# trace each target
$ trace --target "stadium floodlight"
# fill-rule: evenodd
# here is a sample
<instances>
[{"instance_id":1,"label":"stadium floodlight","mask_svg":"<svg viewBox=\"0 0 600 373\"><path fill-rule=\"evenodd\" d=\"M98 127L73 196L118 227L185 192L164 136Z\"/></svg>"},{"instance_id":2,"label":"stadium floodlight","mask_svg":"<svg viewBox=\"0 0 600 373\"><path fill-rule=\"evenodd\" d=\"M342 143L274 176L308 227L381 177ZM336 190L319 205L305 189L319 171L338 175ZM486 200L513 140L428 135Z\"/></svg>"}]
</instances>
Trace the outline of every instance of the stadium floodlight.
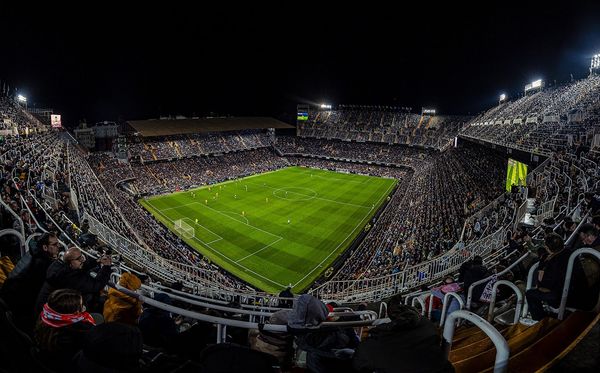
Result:
<instances>
[{"instance_id":1,"label":"stadium floodlight","mask_svg":"<svg viewBox=\"0 0 600 373\"><path fill-rule=\"evenodd\" d=\"M24 96L20 94L17 97L18 101L21 102L25 103L27 102L27 98Z\"/></svg>"},{"instance_id":2,"label":"stadium floodlight","mask_svg":"<svg viewBox=\"0 0 600 373\"><path fill-rule=\"evenodd\" d=\"M506 94L505 95L504 93L500 95L499 100L501 102L505 101L507 97Z\"/></svg>"},{"instance_id":3,"label":"stadium floodlight","mask_svg":"<svg viewBox=\"0 0 600 373\"><path fill-rule=\"evenodd\" d=\"M600 52L599 54L595 54L592 58L591 64L591 68L592 70L600 68Z\"/></svg>"},{"instance_id":4,"label":"stadium floodlight","mask_svg":"<svg viewBox=\"0 0 600 373\"><path fill-rule=\"evenodd\" d=\"M434 115L436 114L436 110L434 109L432 109L422 108L422 115L428 114L430 115Z\"/></svg>"},{"instance_id":5,"label":"stadium floodlight","mask_svg":"<svg viewBox=\"0 0 600 373\"><path fill-rule=\"evenodd\" d=\"M525 86L525 92L526 92L533 89L540 88L542 87L543 83L542 79L538 79Z\"/></svg>"},{"instance_id":6,"label":"stadium floodlight","mask_svg":"<svg viewBox=\"0 0 600 373\"><path fill-rule=\"evenodd\" d=\"M320 107L321 109L325 109L330 110L332 107L332 105L328 104L321 104Z\"/></svg>"}]
</instances>

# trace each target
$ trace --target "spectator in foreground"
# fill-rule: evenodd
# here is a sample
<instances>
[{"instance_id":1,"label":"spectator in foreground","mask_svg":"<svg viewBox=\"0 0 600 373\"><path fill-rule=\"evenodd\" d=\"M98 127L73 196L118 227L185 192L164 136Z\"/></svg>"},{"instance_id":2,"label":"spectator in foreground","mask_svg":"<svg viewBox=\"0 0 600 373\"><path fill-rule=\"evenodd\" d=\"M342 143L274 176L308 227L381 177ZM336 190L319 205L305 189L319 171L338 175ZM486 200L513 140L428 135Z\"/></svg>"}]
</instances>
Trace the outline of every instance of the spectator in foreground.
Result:
<instances>
[{"instance_id":1,"label":"spectator in foreground","mask_svg":"<svg viewBox=\"0 0 600 373\"><path fill-rule=\"evenodd\" d=\"M370 331L368 338L360 343L354 356L353 363L354 368L361 372L454 372L453 367L446 358L440 346L441 341L437 330L433 323L424 317L415 308L402 304L400 296L395 296L389 301L388 311L389 323L379 325Z\"/></svg>"},{"instance_id":2,"label":"spectator in foreground","mask_svg":"<svg viewBox=\"0 0 600 373\"><path fill-rule=\"evenodd\" d=\"M34 339L39 349L39 358L49 367L60 372L67 370L73 357L80 349L84 339L85 333L94 327L95 323L91 315L85 311L82 297L80 292L72 289L59 289L50 294L48 301L44 306L34 333Z\"/></svg>"},{"instance_id":3,"label":"spectator in foreground","mask_svg":"<svg viewBox=\"0 0 600 373\"><path fill-rule=\"evenodd\" d=\"M36 304L36 310L41 310L42 306L46 301L50 293L56 289L67 288L79 290L84 298L84 303L92 312L96 311L100 291L107 285L110 275L112 262L110 256L103 256L97 261L92 259L88 260L78 247L70 247L65 253L62 260L58 260L51 264L46 274L46 280L42 288L39 292ZM96 277L92 277L89 273L97 269ZM100 265L99 269L96 268Z\"/></svg>"},{"instance_id":4,"label":"spectator in foreground","mask_svg":"<svg viewBox=\"0 0 600 373\"><path fill-rule=\"evenodd\" d=\"M39 313L35 314L33 311L37 295L43 286L47 269L50 267L51 263L57 259L59 251L59 242L57 236L53 233L46 233L35 243L17 264L9 275L2 288L0 295L11 309L14 317L14 322L23 330L30 333L32 330L36 319Z\"/></svg>"},{"instance_id":5,"label":"spectator in foreground","mask_svg":"<svg viewBox=\"0 0 600 373\"><path fill-rule=\"evenodd\" d=\"M565 250L563 238L556 234L551 234L545 237L545 248L547 255L540 260L537 279L538 286L527 291L526 296L531 316L534 321L542 320L547 314L543 307L543 301L552 307L558 307L561 299L570 252L571 251Z\"/></svg>"},{"instance_id":6,"label":"spectator in foreground","mask_svg":"<svg viewBox=\"0 0 600 373\"><path fill-rule=\"evenodd\" d=\"M82 348L74 357L74 372L87 373L93 372L98 373L137 372L142 365L143 340L140 330L136 327L124 324L114 322L101 324L93 328L86 335Z\"/></svg>"}]
</instances>

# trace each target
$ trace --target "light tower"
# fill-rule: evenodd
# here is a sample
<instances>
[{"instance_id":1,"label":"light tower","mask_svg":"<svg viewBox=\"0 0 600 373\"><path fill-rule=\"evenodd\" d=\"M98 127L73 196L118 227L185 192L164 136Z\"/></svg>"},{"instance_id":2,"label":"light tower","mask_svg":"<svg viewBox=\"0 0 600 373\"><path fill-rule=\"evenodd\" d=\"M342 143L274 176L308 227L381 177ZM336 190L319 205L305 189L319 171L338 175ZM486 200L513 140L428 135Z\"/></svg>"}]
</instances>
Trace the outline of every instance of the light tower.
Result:
<instances>
[{"instance_id":1,"label":"light tower","mask_svg":"<svg viewBox=\"0 0 600 373\"><path fill-rule=\"evenodd\" d=\"M600 53L597 53L592 57L591 62L590 71L590 75L597 74L599 71L600 73Z\"/></svg>"},{"instance_id":2,"label":"light tower","mask_svg":"<svg viewBox=\"0 0 600 373\"><path fill-rule=\"evenodd\" d=\"M507 97L507 95L503 93L501 95L500 93L499 100L499 105L506 101Z\"/></svg>"}]
</instances>

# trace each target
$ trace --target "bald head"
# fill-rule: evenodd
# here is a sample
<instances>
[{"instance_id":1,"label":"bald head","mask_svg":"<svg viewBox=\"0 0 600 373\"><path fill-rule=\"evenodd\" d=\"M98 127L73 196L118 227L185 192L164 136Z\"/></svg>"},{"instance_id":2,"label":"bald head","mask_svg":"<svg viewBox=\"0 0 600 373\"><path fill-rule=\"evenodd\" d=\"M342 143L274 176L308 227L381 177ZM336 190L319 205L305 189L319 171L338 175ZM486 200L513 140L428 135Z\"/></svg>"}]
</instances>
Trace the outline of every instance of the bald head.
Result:
<instances>
[{"instance_id":1,"label":"bald head","mask_svg":"<svg viewBox=\"0 0 600 373\"><path fill-rule=\"evenodd\" d=\"M75 247L69 247L65 253L63 259L68 266L73 269L78 269L82 267L86 259L79 248Z\"/></svg>"}]
</instances>

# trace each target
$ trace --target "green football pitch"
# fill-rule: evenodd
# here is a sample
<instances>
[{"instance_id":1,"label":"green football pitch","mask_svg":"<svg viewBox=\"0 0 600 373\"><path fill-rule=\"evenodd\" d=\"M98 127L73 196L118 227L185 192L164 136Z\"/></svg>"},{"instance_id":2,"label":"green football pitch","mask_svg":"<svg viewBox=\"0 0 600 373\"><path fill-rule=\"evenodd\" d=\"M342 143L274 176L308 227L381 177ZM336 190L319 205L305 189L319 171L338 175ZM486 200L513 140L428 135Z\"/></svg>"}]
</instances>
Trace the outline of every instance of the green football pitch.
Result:
<instances>
[{"instance_id":1,"label":"green football pitch","mask_svg":"<svg viewBox=\"0 0 600 373\"><path fill-rule=\"evenodd\" d=\"M159 220L191 246L222 268L260 289L276 294L290 284L296 293L303 291L344 251L367 224L392 190L398 180L299 167L290 167L284 169L191 190L143 199L138 201ZM175 229L174 223L180 219L194 229L194 237Z\"/></svg>"}]
</instances>

